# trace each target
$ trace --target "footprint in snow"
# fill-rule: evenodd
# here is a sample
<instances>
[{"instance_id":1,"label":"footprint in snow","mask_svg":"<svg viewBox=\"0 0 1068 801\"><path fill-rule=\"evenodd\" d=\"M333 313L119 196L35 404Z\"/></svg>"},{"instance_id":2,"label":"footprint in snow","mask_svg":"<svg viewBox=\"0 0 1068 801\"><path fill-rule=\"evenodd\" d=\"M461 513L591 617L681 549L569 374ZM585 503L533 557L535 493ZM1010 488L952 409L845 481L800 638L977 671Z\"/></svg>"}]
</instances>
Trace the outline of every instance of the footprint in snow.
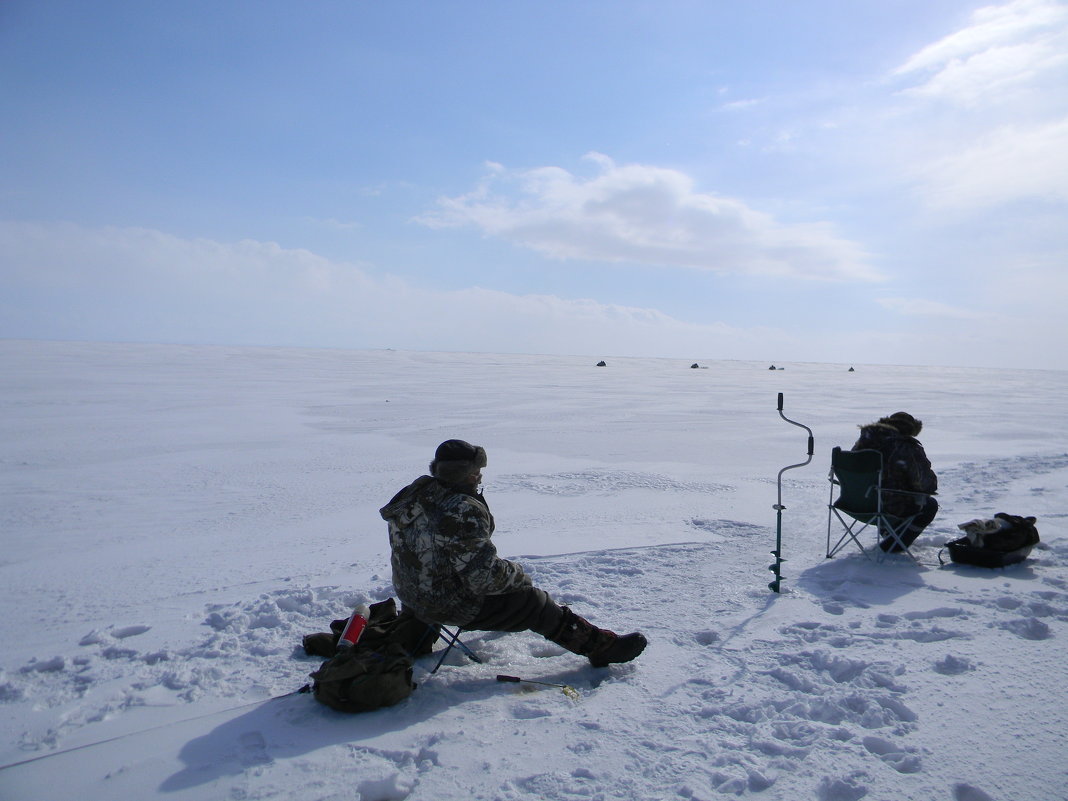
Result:
<instances>
[{"instance_id":1,"label":"footprint in snow","mask_svg":"<svg viewBox=\"0 0 1068 801\"><path fill-rule=\"evenodd\" d=\"M995 801L990 795L980 789L968 784L960 783L954 786L954 801Z\"/></svg>"},{"instance_id":2,"label":"footprint in snow","mask_svg":"<svg viewBox=\"0 0 1068 801\"><path fill-rule=\"evenodd\" d=\"M239 756L241 762L245 767L266 764L273 762L267 752L266 741L261 732L257 731L245 732L240 737L240 744L241 750Z\"/></svg>"},{"instance_id":3,"label":"footprint in snow","mask_svg":"<svg viewBox=\"0 0 1068 801\"><path fill-rule=\"evenodd\" d=\"M823 777L817 790L819 801L857 801L867 795L868 787L862 782L869 777L865 774L858 771L848 776L840 778Z\"/></svg>"},{"instance_id":4,"label":"footprint in snow","mask_svg":"<svg viewBox=\"0 0 1068 801\"><path fill-rule=\"evenodd\" d=\"M79 641L79 646L86 646L107 643L109 638L120 639L125 639L140 635L150 630L151 627L146 625L133 625L118 628L114 628L104 632L94 629L84 636Z\"/></svg>"},{"instance_id":5,"label":"footprint in snow","mask_svg":"<svg viewBox=\"0 0 1068 801\"><path fill-rule=\"evenodd\" d=\"M1033 640L1043 640L1051 638L1053 635L1049 626L1044 622L1035 618L1022 618L1001 624L1001 628L1009 631L1024 639Z\"/></svg>"},{"instance_id":6,"label":"footprint in snow","mask_svg":"<svg viewBox=\"0 0 1068 801\"><path fill-rule=\"evenodd\" d=\"M520 720L529 720L551 716L552 712L547 708L538 703L520 703L513 706L511 711L513 718Z\"/></svg>"},{"instance_id":7,"label":"footprint in snow","mask_svg":"<svg viewBox=\"0 0 1068 801\"><path fill-rule=\"evenodd\" d=\"M20 673L29 673L33 672L42 673L62 672L66 667L66 660L61 656L57 656L46 660L39 661L35 658L31 659L30 663L20 669Z\"/></svg>"},{"instance_id":8,"label":"footprint in snow","mask_svg":"<svg viewBox=\"0 0 1068 801\"><path fill-rule=\"evenodd\" d=\"M955 655L949 655L935 663L934 670L940 674L950 676L960 675L974 669L974 667L968 659L954 656Z\"/></svg>"},{"instance_id":9,"label":"footprint in snow","mask_svg":"<svg viewBox=\"0 0 1068 801\"><path fill-rule=\"evenodd\" d=\"M914 753L914 749L907 747L903 749L888 740L873 736L869 736L862 739L864 747L871 753L884 761L900 773L907 774L916 773L922 771L922 762L919 756Z\"/></svg>"},{"instance_id":10,"label":"footprint in snow","mask_svg":"<svg viewBox=\"0 0 1068 801\"><path fill-rule=\"evenodd\" d=\"M963 609L950 607L941 607L935 609L924 611L911 611L904 614L905 618L911 621L922 620L928 620L941 618L963 617L967 615Z\"/></svg>"},{"instance_id":11,"label":"footprint in snow","mask_svg":"<svg viewBox=\"0 0 1068 801\"><path fill-rule=\"evenodd\" d=\"M372 779L366 779L358 783L356 790L356 797L363 799L407 799L414 787L414 780L399 773L394 772L382 778Z\"/></svg>"},{"instance_id":12,"label":"footprint in snow","mask_svg":"<svg viewBox=\"0 0 1068 801\"><path fill-rule=\"evenodd\" d=\"M920 643L927 643L938 642L953 639L970 639L969 635L963 632L943 629L937 625L928 629L920 628L894 633L878 637L882 639L889 639L910 640Z\"/></svg>"},{"instance_id":13,"label":"footprint in snow","mask_svg":"<svg viewBox=\"0 0 1068 801\"><path fill-rule=\"evenodd\" d=\"M132 659L138 656L138 651L128 648L123 648L116 646L109 646L101 651L101 656L108 660L125 659Z\"/></svg>"},{"instance_id":14,"label":"footprint in snow","mask_svg":"<svg viewBox=\"0 0 1068 801\"><path fill-rule=\"evenodd\" d=\"M721 639L718 632L711 630L707 630L703 631L695 632L694 638L699 645L708 646L718 643Z\"/></svg>"},{"instance_id":15,"label":"footprint in snow","mask_svg":"<svg viewBox=\"0 0 1068 801\"><path fill-rule=\"evenodd\" d=\"M151 627L146 625L132 625L112 630L111 635L117 639L125 639L131 637L140 635L150 630Z\"/></svg>"}]
</instances>

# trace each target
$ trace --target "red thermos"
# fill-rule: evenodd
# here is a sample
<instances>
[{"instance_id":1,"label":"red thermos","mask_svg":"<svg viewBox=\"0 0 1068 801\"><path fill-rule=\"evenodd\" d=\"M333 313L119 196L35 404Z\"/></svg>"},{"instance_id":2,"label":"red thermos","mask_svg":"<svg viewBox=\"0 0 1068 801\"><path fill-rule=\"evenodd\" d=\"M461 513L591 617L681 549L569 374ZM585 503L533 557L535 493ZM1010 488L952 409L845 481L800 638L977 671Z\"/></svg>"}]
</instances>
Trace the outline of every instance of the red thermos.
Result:
<instances>
[{"instance_id":1,"label":"red thermos","mask_svg":"<svg viewBox=\"0 0 1068 801\"><path fill-rule=\"evenodd\" d=\"M337 646L338 651L351 648L358 642L366 626L370 613L368 606L364 604L361 604L356 607L343 631Z\"/></svg>"}]
</instances>

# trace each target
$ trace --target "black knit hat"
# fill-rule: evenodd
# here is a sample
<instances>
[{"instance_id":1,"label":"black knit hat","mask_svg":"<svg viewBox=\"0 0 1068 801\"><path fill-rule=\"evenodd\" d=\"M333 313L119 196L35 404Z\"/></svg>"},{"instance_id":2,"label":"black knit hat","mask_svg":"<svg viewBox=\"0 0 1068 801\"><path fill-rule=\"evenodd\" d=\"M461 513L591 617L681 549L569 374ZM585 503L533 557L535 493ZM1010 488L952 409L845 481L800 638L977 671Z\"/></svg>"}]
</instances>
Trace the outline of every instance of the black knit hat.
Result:
<instances>
[{"instance_id":1,"label":"black knit hat","mask_svg":"<svg viewBox=\"0 0 1068 801\"><path fill-rule=\"evenodd\" d=\"M459 439L450 439L440 444L435 452L434 461L455 461L472 462L478 467L485 467L487 463L486 453L484 449Z\"/></svg>"},{"instance_id":2,"label":"black knit hat","mask_svg":"<svg viewBox=\"0 0 1068 801\"><path fill-rule=\"evenodd\" d=\"M488 464L486 452L482 447L473 445L463 440L453 439L441 443L435 451L435 457L429 466L431 474L448 484L463 484L466 478Z\"/></svg>"}]
</instances>

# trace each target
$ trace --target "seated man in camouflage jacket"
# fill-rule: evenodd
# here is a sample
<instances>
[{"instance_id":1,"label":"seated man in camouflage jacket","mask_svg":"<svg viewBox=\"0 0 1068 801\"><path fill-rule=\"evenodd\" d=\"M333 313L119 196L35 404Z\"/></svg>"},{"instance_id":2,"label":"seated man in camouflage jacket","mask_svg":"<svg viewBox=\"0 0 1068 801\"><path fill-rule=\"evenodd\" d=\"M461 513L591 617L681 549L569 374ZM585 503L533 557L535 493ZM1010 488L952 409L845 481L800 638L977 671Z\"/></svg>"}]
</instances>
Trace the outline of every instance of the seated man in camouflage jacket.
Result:
<instances>
[{"instance_id":1,"label":"seated man in camouflage jacket","mask_svg":"<svg viewBox=\"0 0 1068 801\"><path fill-rule=\"evenodd\" d=\"M459 626L467 630L518 631L530 629L574 653L586 656L595 667L631 660L643 651L647 638L637 632L622 636L596 627L534 586L519 564L499 557L491 540L495 524L483 495L477 491L487 459L485 450L461 440L449 440L438 446L428 474L400 491L380 512L389 527L394 588L406 611L429 623Z\"/></svg>"},{"instance_id":2,"label":"seated man in camouflage jacket","mask_svg":"<svg viewBox=\"0 0 1068 801\"><path fill-rule=\"evenodd\" d=\"M882 454L882 485L884 489L903 491L886 493L883 499L883 508L887 513L900 517L916 516L902 537L902 541L907 548L918 537L935 516L939 507L934 495L937 491L937 478L922 445L916 438L922 429L922 422L906 412L901 411L860 427L861 433L852 450L874 449ZM881 550L893 552L901 550L900 546L887 536L880 544Z\"/></svg>"}]
</instances>

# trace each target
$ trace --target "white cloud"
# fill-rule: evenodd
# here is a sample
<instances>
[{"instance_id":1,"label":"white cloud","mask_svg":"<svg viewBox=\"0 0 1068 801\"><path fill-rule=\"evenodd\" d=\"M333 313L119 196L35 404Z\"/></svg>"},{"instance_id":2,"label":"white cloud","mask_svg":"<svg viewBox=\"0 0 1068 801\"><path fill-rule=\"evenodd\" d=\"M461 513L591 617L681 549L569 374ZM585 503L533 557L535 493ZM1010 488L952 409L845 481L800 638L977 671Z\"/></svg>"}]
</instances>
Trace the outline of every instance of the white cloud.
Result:
<instances>
[{"instance_id":1,"label":"white cloud","mask_svg":"<svg viewBox=\"0 0 1068 801\"><path fill-rule=\"evenodd\" d=\"M580 178L557 166L509 171L497 164L472 193L440 200L438 209L421 217L420 222L433 227L474 225L490 236L500 237L555 258L640 263L744 274L831 280L878 280L862 247L837 235L830 224L821 222L784 224L736 199L696 191L690 178L678 170L642 165L617 166L606 155L589 155L601 170L592 178Z\"/></svg>"},{"instance_id":2,"label":"white cloud","mask_svg":"<svg viewBox=\"0 0 1068 801\"><path fill-rule=\"evenodd\" d=\"M363 275L358 267L337 264L304 249L286 249L273 242L246 240L228 244L202 238L186 239L152 229L108 227L93 228L67 223L29 223L1 222L0 235L4 256L0 272L6 279L46 284L70 290L89 291L155 292L165 287L169 292L208 296L240 294L255 287L261 294L299 292L328 292L336 281Z\"/></svg>"},{"instance_id":3,"label":"white cloud","mask_svg":"<svg viewBox=\"0 0 1068 801\"><path fill-rule=\"evenodd\" d=\"M906 143L906 174L911 174L925 202L932 208L972 212L1022 200L1068 201L1068 5L1058 0L1015 0L977 10L968 26L920 50L895 71L894 77L912 82L898 96L911 104L897 120Z\"/></svg>"},{"instance_id":4,"label":"white cloud","mask_svg":"<svg viewBox=\"0 0 1068 801\"><path fill-rule=\"evenodd\" d=\"M1004 99L1032 83L1041 75L1068 64L1068 55L1047 43L1029 43L993 48L965 59L952 60L923 82L907 89L904 93L935 100L945 100L966 107L987 106Z\"/></svg>"},{"instance_id":5,"label":"white cloud","mask_svg":"<svg viewBox=\"0 0 1068 801\"><path fill-rule=\"evenodd\" d=\"M928 46L909 58L894 74L898 76L910 76L920 81L905 91L909 94L968 106L987 105L1006 98L1009 94L1053 76L1062 77L1068 61L1068 6L1056 0L1015 0L1004 5L984 7L974 13L971 25Z\"/></svg>"},{"instance_id":6,"label":"white cloud","mask_svg":"<svg viewBox=\"0 0 1068 801\"><path fill-rule=\"evenodd\" d=\"M897 331L837 330L825 319L812 330L682 321L660 311L549 295L518 295L476 287L447 291L427 290L394 277L372 275L358 264L333 262L309 251L249 240L233 243L181 238L155 230L0 222L0 337L365 348L662 357L698 360L721 358L781 362L802 361L1064 366L1064 356L1028 346L1031 342L1064 340L1063 315L1046 313L1033 321L1034 297L1028 302L1028 287L1054 311L1062 304L1050 295L1064 290L1059 263L1033 265L1014 283L1006 274L1005 305L995 307L1005 325L957 325L963 311L938 304L897 299L898 310L927 314Z\"/></svg>"},{"instance_id":7,"label":"white cloud","mask_svg":"<svg viewBox=\"0 0 1068 801\"><path fill-rule=\"evenodd\" d=\"M994 130L963 150L929 162L923 169L923 180L927 187L927 200L934 205L965 209L991 206L1029 198L1051 201L1068 201L1068 117L1061 120L1028 128L1007 126Z\"/></svg>"},{"instance_id":8,"label":"white cloud","mask_svg":"<svg viewBox=\"0 0 1068 801\"><path fill-rule=\"evenodd\" d=\"M916 298L889 297L876 299L878 304L889 310L905 316L956 319L981 319L988 316L974 310L964 309L928 299Z\"/></svg>"},{"instance_id":9,"label":"white cloud","mask_svg":"<svg viewBox=\"0 0 1068 801\"><path fill-rule=\"evenodd\" d=\"M148 229L0 222L0 280L6 291L0 302L0 337L353 347L391 347L408 349L653 356L676 355L687 358L764 356L765 343L776 352L794 343L791 335L771 329L739 329L716 323L694 324L676 320L660 311L545 295L517 295L475 287L449 291L428 290L393 277L374 277L358 265L330 261L309 251L249 240L233 243L183 238Z\"/></svg>"},{"instance_id":10,"label":"white cloud","mask_svg":"<svg viewBox=\"0 0 1068 801\"><path fill-rule=\"evenodd\" d=\"M759 105L766 101L760 99L745 99L735 101L727 102L720 106L720 110L727 111L737 111L749 109Z\"/></svg>"},{"instance_id":11,"label":"white cloud","mask_svg":"<svg viewBox=\"0 0 1068 801\"><path fill-rule=\"evenodd\" d=\"M1051 323L1061 331L1057 337L1036 339L1035 342L1051 342L1068 341L1068 316L1063 312L1068 305L1068 270L1064 269L1068 261L1068 248L1062 248L1038 254L1022 253L1006 260L999 271L986 277L985 291L989 305L1008 314L1016 314L1020 321L1026 321L1031 327Z\"/></svg>"},{"instance_id":12,"label":"white cloud","mask_svg":"<svg viewBox=\"0 0 1068 801\"><path fill-rule=\"evenodd\" d=\"M308 217L308 221L314 224L328 229L347 232L361 230L365 227L363 223L352 221L344 221L333 218L317 219Z\"/></svg>"}]
</instances>

